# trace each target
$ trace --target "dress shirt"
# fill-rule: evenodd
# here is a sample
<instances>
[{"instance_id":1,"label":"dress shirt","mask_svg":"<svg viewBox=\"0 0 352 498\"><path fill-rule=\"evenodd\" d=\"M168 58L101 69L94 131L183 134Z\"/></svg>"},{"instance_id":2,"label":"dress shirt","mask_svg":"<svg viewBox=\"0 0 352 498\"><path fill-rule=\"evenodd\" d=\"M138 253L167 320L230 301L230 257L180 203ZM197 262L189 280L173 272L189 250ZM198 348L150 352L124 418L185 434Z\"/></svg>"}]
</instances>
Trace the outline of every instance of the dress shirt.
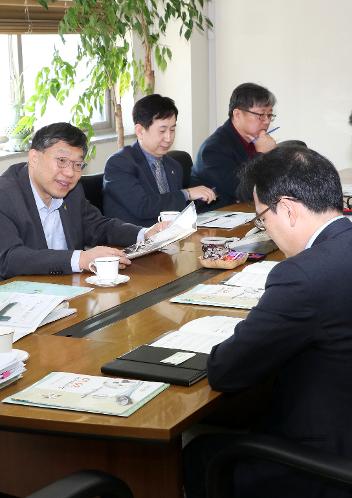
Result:
<instances>
[{"instance_id":1,"label":"dress shirt","mask_svg":"<svg viewBox=\"0 0 352 498\"><path fill-rule=\"evenodd\" d=\"M157 183L158 184L157 178L156 178L155 173L155 169L154 165L157 161L162 163L162 158L159 158L152 155L143 149L143 148L139 142L138 142L141 149L146 158L146 159L155 179L156 179ZM168 181L163 166L160 171L164 183L169 186ZM186 189L181 189L182 192L186 200L189 201L190 197Z\"/></svg>"},{"instance_id":2,"label":"dress shirt","mask_svg":"<svg viewBox=\"0 0 352 498\"><path fill-rule=\"evenodd\" d=\"M340 215L333 218L320 227L319 228L319 229L315 231L308 241L305 247L305 249L307 249L311 247L318 236L326 227L335 221L344 217L343 215Z\"/></svg>"},{"instance_id":3,"label":"dress shirt","mask_svg":"<svg viewBox=\"0 0 352 498\"><path fill-rule=\"evenodd\" d=\"M49 207L44 203L36 190L34 185L30 179L30 183L40 218L47 243L49 249L60 250L68 250L66 239L63 228L60 215L59 210L63 203L63 199L58 199L52 198L51 202ZM74 250L71 259L72 272L80 272L79 261L81 250Z\"/></svg>"}]
</instances>

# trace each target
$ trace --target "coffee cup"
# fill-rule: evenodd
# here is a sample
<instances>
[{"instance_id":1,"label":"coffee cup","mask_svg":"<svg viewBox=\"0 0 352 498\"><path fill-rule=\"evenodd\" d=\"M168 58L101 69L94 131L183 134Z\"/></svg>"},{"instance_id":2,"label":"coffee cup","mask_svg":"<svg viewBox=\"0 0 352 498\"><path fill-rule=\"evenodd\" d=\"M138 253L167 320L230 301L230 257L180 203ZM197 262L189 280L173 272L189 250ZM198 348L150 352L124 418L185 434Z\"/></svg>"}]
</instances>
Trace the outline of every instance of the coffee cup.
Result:
<instances>
[{"instance_id":1,"label":"coffee cup","mask_svg":"<svg viewBox=\"0 0 352 498\"><path fill-rule=\"evenodd\" d=\"M14 329L10 327L0 327L0 353L7 353L11 351L12 349L13 339L14 333Z\"/></svg>"},{"instance_id":2,"label":"coffee cup","mask_svg":"<svg viewBox=\"0 0 352 498\"><path fill-rule=\"evenodd\" d=\"M104 257L98 257L93 261L89 263L89 270L94 273L95 273L99 281L113 281L118 278L119 270L119 263L120 257L116 256L108 256Z\"/></svg>"},{"instance_id":3,"label":"coffee cup","mask_svg":"<svg viewBox=\"0 0 352 498\"><path fill-rule=\"evenodd\" d=\"M159 222L163 222L165 221L170 222L174 221L174 219L181 213L178 211L161 211L159 216L158 219Z\"/></svg>"}]
</instances>

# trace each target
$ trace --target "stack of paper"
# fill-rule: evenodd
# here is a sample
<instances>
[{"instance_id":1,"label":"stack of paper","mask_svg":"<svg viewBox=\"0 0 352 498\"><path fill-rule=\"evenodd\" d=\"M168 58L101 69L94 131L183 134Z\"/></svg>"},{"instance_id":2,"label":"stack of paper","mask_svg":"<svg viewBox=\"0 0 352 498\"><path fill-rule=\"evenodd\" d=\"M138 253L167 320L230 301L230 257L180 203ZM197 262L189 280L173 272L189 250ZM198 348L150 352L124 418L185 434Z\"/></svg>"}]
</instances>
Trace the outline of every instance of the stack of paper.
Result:
<instances>
[{"instance_id":1,"label":"stack of paper","mask_svg":"<svg viewBox=\"0 0 352 498\"><path fill-rule=\"evenodd\" d=\"M250 221L255 217L255 213L234 212L222 211L213 211L198 216L197 221L197 226L207 228L215 228L232 229Z\"/></svg>"},{"instance_id":2,"label":"stack of paper","mask_svg":"<svg viewBox=\"0 0 352 498\"><path fill-rule=\"evenodd\" d=\"M269 273L279 262L266 261L262 261L247 266L240 272L235 272L231 278L224 282L226 286L227 285L256 290L264 290L267 277Z\"/></svg>"},{"instance_id":3,"label":"stack of paper","mask_svg":"<svg viewBox=\"0 0 352 498\"><path fill-rule=\"evenodd\" d=\"M26 370L23 361L19 360L18 350L12 350L11 352L5 353L0 353L0 388L5 387L15 381L22 376L22 373Z\"/></svg>"},{"instance_id":4,"label":"stack of paper","mask_svg":"<svg viewBox=\"0 0 352 498\"><path fill-rule=\"evenodd\" d=\"M157 347L172 348L209 354L213 346L222 342L233 334L235 326L243 319L225 316L207 316L190 321L182 326L179 330L166 333L151 344L151 346Z\"/></svg>"}]
</instances>

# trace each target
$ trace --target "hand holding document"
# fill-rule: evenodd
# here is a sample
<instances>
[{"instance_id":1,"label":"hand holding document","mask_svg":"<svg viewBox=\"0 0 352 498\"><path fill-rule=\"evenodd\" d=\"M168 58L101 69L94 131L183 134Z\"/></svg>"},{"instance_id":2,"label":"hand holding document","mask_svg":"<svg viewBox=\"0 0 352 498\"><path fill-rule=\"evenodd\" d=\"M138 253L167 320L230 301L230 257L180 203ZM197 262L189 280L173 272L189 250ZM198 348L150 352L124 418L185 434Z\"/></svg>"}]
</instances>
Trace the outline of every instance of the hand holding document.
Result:
<instances>
[{"instance_id":1,"label":"hand holding document","mask_svg":"<svg viewBox=\"0 0 352 498\"><path fill-rule=\"evenodd\" d=\"M192 202L176 217L166 229L153 235L152 237L148 238L143 242L135 244L124 249L125 253L130 260L158 250L172 243L185 238L196 231L196 222L197 216L194 203Z\"/></svg>"}]
</instances>

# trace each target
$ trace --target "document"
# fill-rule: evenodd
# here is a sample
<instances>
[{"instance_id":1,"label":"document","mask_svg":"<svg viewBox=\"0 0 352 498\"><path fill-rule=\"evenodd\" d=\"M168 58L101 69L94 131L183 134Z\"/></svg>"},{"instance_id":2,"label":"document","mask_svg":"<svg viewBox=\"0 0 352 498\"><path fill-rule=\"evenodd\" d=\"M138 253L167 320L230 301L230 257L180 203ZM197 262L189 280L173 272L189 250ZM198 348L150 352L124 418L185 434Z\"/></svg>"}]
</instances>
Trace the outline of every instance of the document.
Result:
<instances>
[{"instance_id":1,"label":"document","mask_svg":"<svg viewBox=\"0 0 352 498\"><path fill-rule=\"evenodd\" d=\"M207 316L190 321L182 326L179 330L166 333L162 336L150 344L151 346L178 349L209 354L213 346L222 342L229 337L233 335L235 326L243 319L225 316Z\"/></svg>"},{"instance_id":2,"label":"document","mask_svg":"<svg viewBox=\"0 0 352 498\"><path fill-rule=\"evenodd\" d=\"M174 303L194 304L206 306L210 306L227 307L243 309L250 309L257 304L264 291L248 288L236 287L220 284L199 284L190 290L171 299L170 301Z\"/></svg>"},{"instance_id":3,"label":"document","mask_svg":"<svg viewBox=\"0 0 352 498\"><path fill-rule=\"evenodd\" d=\"M71 299L77 296L82 295L89 292L94 289L91 287L86 287L74 286L58 284L53 284L36 282L26 281L13 281L0 286L0 292L13 292L31 294L45 294L57 296L60 296L64 299Z\"/></svg>"},{"instance_id":4,"label":"document","mask_svg":"<svg viewBox=\"0 0 352 498\"><path fill-rule=\"evenodd\" d=\"M255 213L234 212L222 211L212 211L198 216L197 221L197 227L212 228L232 229L245 223L251 221L255 217Z\"/></svg>"},{"instance_id":5,"label":"document","mask_svg":"<svg viewBox=\"0 0 352 498\"><path fill-rule=\"evenodd\" d=\"M29 294L13 292L0 292L0 310L8 306L6 313L0 316L0 324L15 329L14 342L27 335L35 331L41 324L44 319L56 308L60 305L62 309L65 309L65 305L62 305L63 297L59 296L42 294Z\"/></svg>"},{"instance_id":6,"label":"document","mask_svg":"<svg viewBox=\"0 0 352 498\"><path fill-rule=\"evenodd\" d=\"M231 242L228 245L230 249L242 252L263 254L267 254L277 249L277 247L274 241L272 241L268 234L264 231L260 231L253 234L243 237L242 239Z\"/></svg>"},{"instance_id":7,"label":"document","mask_svg":"<svg viewBox=\"0 0 352 498\"><path fill-rule=\"evenodd\" d=\"M8 403L50 408L96 413L126 417L130 415L168 387L165 383L118 378L114 378L62 372L53 372L27 388L4 399L3 402Z\"/></svg>"},{"instance_id":8,"label":"document","mask_svg":"<svg viewBox=\"0 0 352 498\"><path fill-rule=\"evenodd\" d=\"M134 244L124 249L125 252L129 259L133 259L158 250L172 243L183 239L187 237L191 234L197 231L196 223L197 215L194 203L192 201L174 220L169 227L149 238L143 242Z\"/></svg>"},{"instance_id":9,"label":"document","mask_svg":"<svg viewBox=\"0 0 352 498\"><path fill-rule=\"evenodd\" d=\"M279 262L266 261L262 261L246 266L243 270L239 272L235 272L232 277L225 281L224 284L248 289L257 290L264 290L268 274Z\"/></svg>"}]
</instances>

